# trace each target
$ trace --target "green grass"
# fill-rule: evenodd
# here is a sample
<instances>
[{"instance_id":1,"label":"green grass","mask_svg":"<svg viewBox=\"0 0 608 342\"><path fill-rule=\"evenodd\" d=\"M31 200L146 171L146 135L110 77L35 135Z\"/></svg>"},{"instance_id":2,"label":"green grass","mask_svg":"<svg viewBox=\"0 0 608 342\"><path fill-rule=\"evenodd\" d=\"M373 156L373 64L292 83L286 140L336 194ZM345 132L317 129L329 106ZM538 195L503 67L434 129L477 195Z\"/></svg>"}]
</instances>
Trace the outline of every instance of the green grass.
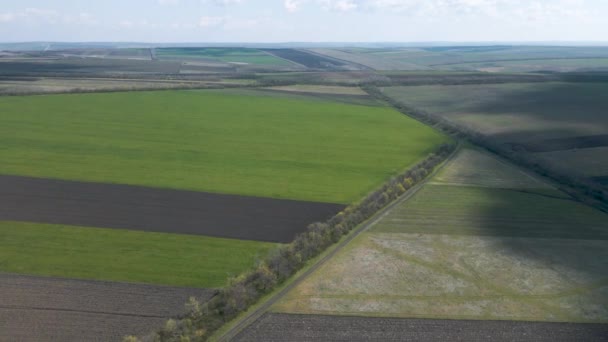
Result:
<instances>
[{"instance_id":1,"label":"green grass","mask_svg":"<svg viewBox=\"0 0 608 342\"><path fill-rule=\"evenodd\" d=\"M0 240L2 244L0 251L0 271L25 274L101 280L149 283L179 286L212 288L224 286L229 276L237 274L253 266L256 260L264 257L278 244L259 242L175 234L145 232L111 229L0 221Z\"/></svg>"},{"instance_id":2,"label":"green grass","mask_svg":"<svg viewBox=\"0 0 608 342\"><path fill-rule=\"evenodd\" d=\"M157 55L160 59L167 58L173 59L178 58L195 59L200 58L207 59L211 59L223 62L229 62L244 63L260 65L265 65L288 66L293 64L285 60L271 55L257 49L237 48L160 48L155 50Z\"/></svg>"},{"instance_id":3,"label":"green grass","mask_svg":"<svg viewBox=\"0 0 608 342\"><path fill-rule=\"evenodd\" d=\"M127 184L338 203L350 203L384 182L387 178L421 159L447 138L428 127L386 107L369 107L318 101L307 101L295 99L224 94L204 91L159 91L147 92L10 97L0 98L0 174L8 174Z\"/></svg>"}]
</instances>

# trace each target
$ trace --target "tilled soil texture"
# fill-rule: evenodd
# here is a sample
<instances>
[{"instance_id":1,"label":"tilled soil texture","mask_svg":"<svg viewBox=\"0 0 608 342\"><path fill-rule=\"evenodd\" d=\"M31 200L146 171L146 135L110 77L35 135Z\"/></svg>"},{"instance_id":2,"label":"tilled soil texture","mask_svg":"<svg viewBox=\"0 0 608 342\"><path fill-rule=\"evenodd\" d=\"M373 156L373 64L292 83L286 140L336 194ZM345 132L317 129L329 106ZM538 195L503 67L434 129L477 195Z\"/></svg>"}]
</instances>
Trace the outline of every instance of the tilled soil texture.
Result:
<instances>
[{"instance_id":1,"label":"tilled soil texture","mask_svg":"<svg viewBox=\"0 0 608 342\"><path fill-rule=\"evenodd\" d=\"M344 208L345 205L220 194L122 185L31 178L16 176L0 176L0 220L24 221L97 227L129 229L147 231L203 235L219 237L274 242L290 242L298 232L303 232L310 223L326 220Z\"/></svg>"},{"instance_id":2,"label":"tilled soil texture","mask_svg":"<svg viewBox=\"0 0 608 342\"><path fill-rule=\"evenodd\" d=\"M580 136L574 137L542 140L536 141L532 141L522 145L527 151L534 152L547 152L567 150L588 148L608 146L608 134L604 134L600 135Z\"/></svg>"},{"instance_id":3,"label":"tilled soil texture","mask_svg":"<svg viewBox=\"0 0 608 342\"><path fill-rule=\"evenodd\" d=\"M233 339L240 342L245 341L350 341L464 341L471 342L532 341L536 342L579 341L608 341L608 325L596 324L547 323L501 321L433 320L335 316L281 314L267 313Z\"/></svg>"},{"instance_id":4,"label":"tilled soil texture","mask_svg":"<svg viewBox=\"0 0 608 342\"><path fill-rule=\"evenodd\" d=\"M300 50L292 49L266 49L265 51L271 54L287 60L289 60L309 68L318 69L330 69L328 70L339 69L349 63L328 57L321 56Z\"/></svg>"},{"instance_id":5,"label":"tilled soil texture","mask_svg":"<svg viewBox=\"0 0 608 342\"><path fill-rule=\"evenodd\" d=\"M597 177L594 177L592 178L595 182L608 186L608 176L601 176Z\"/></svg>"},{"instance_id":6,"label":"tilled soil texture","mask_svg":"<svg viewBox=\"0 0 608 342\"><path fill-rule=\"evenodd\" d=\"M196 297L201 301L205 301L213 296L215 290L185 288L111 282L90 281L5 274L0 273L0 341L121 341L125 335L145 335L161 327L167 319L183 313L185 304L190 296Z\"/></svg>"}]
</instances>

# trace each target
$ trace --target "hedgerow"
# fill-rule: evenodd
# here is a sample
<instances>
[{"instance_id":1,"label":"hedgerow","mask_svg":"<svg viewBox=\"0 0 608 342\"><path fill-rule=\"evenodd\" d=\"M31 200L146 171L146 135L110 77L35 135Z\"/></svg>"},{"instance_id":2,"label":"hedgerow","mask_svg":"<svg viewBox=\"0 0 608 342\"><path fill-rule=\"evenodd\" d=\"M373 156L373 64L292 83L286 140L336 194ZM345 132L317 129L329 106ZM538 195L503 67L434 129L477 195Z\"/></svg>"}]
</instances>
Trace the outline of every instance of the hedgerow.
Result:
<instances>
[{"instance_id":1,"label":"hedgerow","mask_svg":"<svg viewBox=\"0 0 608 342\"><path fill-rule=\"evenodd\" d=\"M307 231L298 235L293 242L276 249L253 269L231 280L229 285L219 290L216 296L207 302L202 304L192 297L186 306L187 311L181 318L169 320L161 330L143 339L153 341L204 341L217 329L257 302L264 296L286 281L291 276L304 267L306 263L317 256L376 213L424 179L428 175L456 149L456 144L443 144L424 160L401 174L394 177L359 202L352 204L326 222L317 222L309 225Z\"/></svg>"}]
</instances>

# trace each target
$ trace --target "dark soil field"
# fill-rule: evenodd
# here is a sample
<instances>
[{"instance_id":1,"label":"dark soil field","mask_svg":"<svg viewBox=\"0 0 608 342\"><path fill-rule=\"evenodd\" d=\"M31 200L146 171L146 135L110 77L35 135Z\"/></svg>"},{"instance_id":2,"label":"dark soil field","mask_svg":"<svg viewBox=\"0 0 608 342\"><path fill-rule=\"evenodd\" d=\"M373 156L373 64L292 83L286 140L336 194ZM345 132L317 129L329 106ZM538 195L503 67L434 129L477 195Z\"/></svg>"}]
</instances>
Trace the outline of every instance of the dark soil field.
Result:
<instances>
[{"instance_id":1,"label":"dark soil field","mask_svg":"<svg viewBox=\"0 0 608 342\"><path fill-rule=\"evenodd\" d=\"M335 316L311 315L278 314L269 313L263 316L238 335L234 340L239 341L376 341L463 341L471 342L532 341L565 341L608 341L608 325L594 324L546 323L501 321L432 320Z\"/></svg>"},{"instance_id":2,"label":"dark soil field","mask_svg":"<svg viewBox=\"0 0 608 342\"><path fill-rule=\"evenodd\" d=\"M112 282L88 281L7 274L0 274L0 341L120 341L125 335L146 334L161 326L167 319L183 313L184 305L191 295L205 301L213 296L214 290L158 286Z\"/></svg>"},{"instance_id":3,"label":"dark soil field","mask_svg":"<svg viewBox=\"0 0 608 342\"><path fill-rule=\"evenodd\" d=\"M342 67L347 65L347 62L343 62L338 60L326 57L295 49L269 49L265 51L283 59L289 60L309 68L318 69L339 69Z\"/></svg>"},{"instance_id":4,"label":"dark soil field","mask_svg":"<svg viewBox=\"0 0 608 342\"><path fill-rule=\"evenodd\" d=\"M608 185L608 176L600 176L598 177L593 177L593 179L594 181L604 185Z\"/></svg>"},{"instance_id":5,"label":"dark soil field","mask_svg":"<svg viewBox=\"0 0 608 342\"><path fill-rule=\"evenodd\" d=\"M548 152L565 150L589 148L597 147L608 146L608 134L603 134L601 135L579 136L566 138L550 139L535 141L530 141L523 145L526 150L532 152Z\"/></svg>"},{"instance_id":6,"label":"dark soil field","mask_svg":"<svg viewBox=\"0 0 608 342\"><path fill-rule=\"evenodd\" d=\"M97 74L107 75L112 74L178 74L181 66L181 62L169 61L154 61L118 59L86 58L52 58L50 59L41 59L0 61L0 76L25 75L31 75L35 76L63 74L75 75L88 74L86 75Z\"/></svg>"},{"instance_id":7,"label":"dark soil field","mask_svg":"<svg viewBox=\"0 0 608 342\"><path fill-rule=\"evenodd\" d=\"M220 237L275 242L290 242L296 234L305 230L308 224L327 219L343 209L344 205L253 197L109 184L40 179L16 176L0 176L0 220L24 221L48 223L188 234L195 234Z\"/></svg>"}]
</instances>

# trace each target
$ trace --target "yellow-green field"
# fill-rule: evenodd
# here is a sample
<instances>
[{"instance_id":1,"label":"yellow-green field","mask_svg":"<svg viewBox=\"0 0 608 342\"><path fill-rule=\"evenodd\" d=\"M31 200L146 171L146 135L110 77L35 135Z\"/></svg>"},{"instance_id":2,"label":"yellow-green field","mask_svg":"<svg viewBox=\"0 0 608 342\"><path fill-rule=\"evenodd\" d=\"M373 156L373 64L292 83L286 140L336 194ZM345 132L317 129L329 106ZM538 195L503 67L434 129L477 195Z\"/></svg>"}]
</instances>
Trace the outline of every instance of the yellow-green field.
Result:
<instances>
[{"instance_id":1,"label":"yellow-green field","mask_svg":"<svg viewBox=\"0 0 608 342\"><path fill-rule=\"evenodd\" d=\"M245 195L335 203L349 203L358 199L393 175L423 158L448 138L388 107L372 107L285 97L263 96L254 92L249 95L208 91L157 91L151 92L59 95L0 98L0 174L139 185Z\"/></svg>"}]
</instances>

